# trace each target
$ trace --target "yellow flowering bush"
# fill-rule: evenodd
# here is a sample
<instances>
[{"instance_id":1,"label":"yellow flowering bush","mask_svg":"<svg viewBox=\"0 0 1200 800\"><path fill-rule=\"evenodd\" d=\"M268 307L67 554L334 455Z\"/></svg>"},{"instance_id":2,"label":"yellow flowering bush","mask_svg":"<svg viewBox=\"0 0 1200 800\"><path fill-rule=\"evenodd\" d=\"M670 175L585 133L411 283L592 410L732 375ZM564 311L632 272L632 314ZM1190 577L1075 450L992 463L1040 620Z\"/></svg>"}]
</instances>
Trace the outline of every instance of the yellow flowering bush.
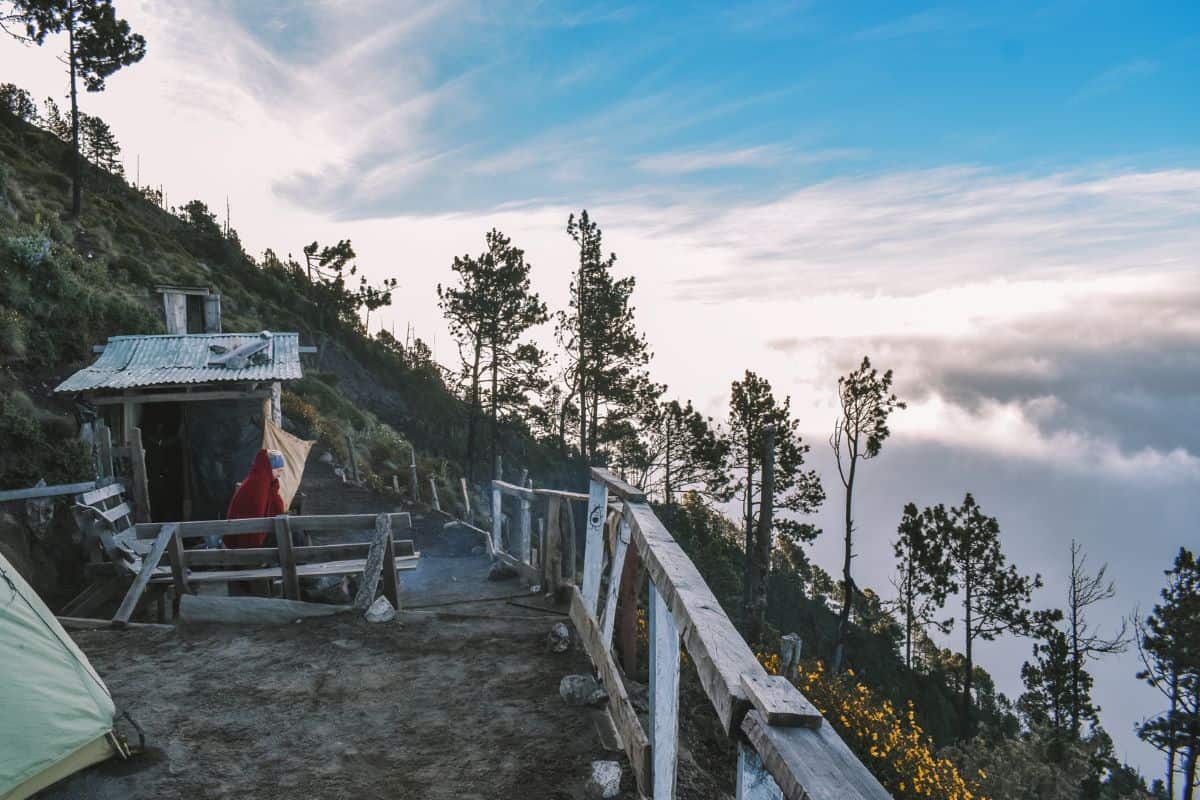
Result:
<instances>
[{"instance_id":1,"label":"yellow flowering bush","mask_svg":"<svg viewBox=\"0 0 1200 800\"><path fill-rule=\"evenodd\" d=\"M850 670L839 676L830 675L819 661L801 665L790 678L834 727L863 762L897 800L986 800L960 773L951 760L934 756L932 741L917 722L911 702L905 710L897 710L891 701L875 698L870 688L858 682ZM760 660L770 674L779 674L780 664L778 655L760 656Z\"/></svg>"}]
</instances>

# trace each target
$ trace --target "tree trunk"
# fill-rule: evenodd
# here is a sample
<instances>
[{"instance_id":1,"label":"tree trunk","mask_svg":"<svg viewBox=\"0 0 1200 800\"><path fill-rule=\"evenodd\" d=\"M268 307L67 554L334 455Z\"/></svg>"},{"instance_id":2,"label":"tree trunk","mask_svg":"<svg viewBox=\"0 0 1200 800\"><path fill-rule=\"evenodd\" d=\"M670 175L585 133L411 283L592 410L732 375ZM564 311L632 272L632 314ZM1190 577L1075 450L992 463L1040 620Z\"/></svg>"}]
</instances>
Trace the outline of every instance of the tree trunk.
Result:
<instances>
[{"instance_id":1,"label":"tree trunk","mask_svg":"<svg viewBox=\"0 0 1200 800\"><path fill-rule=\"evenodd\" d=\"M1200 751L1200 744L1194 736L1190 743L1185 761L1184 774L1183 800L1193 800L1196 782L1197 762Z\"/></svg>"},{"instance_id":2,"label":"tree trunk","mask_svg":"<svg viewBox=\"0 0 1200 800\"><path fill-rule=\"evenodd\" d=\"M1081 655L1078 634L1079 605L1077 592L1078 584L1075 545L1073 541L1071 556L1072 563L1070 579L1069 602L1071 645L1072 654L1071 661L1070 721L1071 729L1074 738L1079 739L1081 710L1080 687Z\"/></svg>"},{"instance_id":3,"label":"tree trunk","mask_svg":"<svg viewBox=\"0 0 1200 800\"><path fill-rule=\"evenodd\" d=\"M912 566L910 562L906 570L905 585L905 664L908 669L912 670L912 649L913 615Z\"/></svg>"},{"instance_id":4,"label":"tree trunk","mask_svg":"<svg viewBox=\"0 0 1200 800\"><path fill-rule=\"evenodd\" d=\"M753 482L752 435L747 431L746 494L744 512L745 551L743 577L744 581L742 602L743 606L742 620L744 624L749 624L751 571L754 553L755 533L753 522L753 504L752 500Z\"/></svg>"},{"instance_id":5,"label":"tree trunk","mask_svg":"<svg viewBox=\"0 0 1200 800\"><path fill-rule=\"evenodd\" d=\"M852 502L857 456L852 452L850 458L850 464L846 487L844 516L845 526L843 576L843 598L842 607L839 613L835 651L833 659L833 674L839 674L843 668L853 592L853 583L851 573L852 547Z\"/></svg>"},{"instance_id":6,"label":"tree trunk","mask_svg":"<svg viewBox=\"0 0 1200 800\"><path fill-rule=\"evenodd\" d=\"M493 332L492 344L490 415L490 459L494 464L498 451L498 370L497 355L495 343L495 335Z\"/></svg>"},{"instance_id":7,"label":"tree trunk","mask_svg":"<svg viewBox=\"0 0 1200 800\"><path fill-rule=\"evenodd\" d=\"M973 580L969 564L964 571L964 599L965 655L962 704L962 740L967 742L971 739L973 731L971 716L971 690L973 686L973 617L972 612L973 590Z\"/></svg>"},{"instance_id":8,"label":"tree trunk","mask_svg":"<svg viewBox=\"0 0 1200 800\"><path fill-rule=\"evenodd\" d=\"M477 339L475 344L471 375L471 383L470 402L468 410L468 422L467 431L466 454L464 469L469 481L473 481L476 452L478 420L480 409L480 378L479 365L483 343Z\"/></svg>"},{"instance_id":9,"label":"tree trunk","mask_svg":"<svg viewBox=\"0 0 1200 800\"><path fill-rule=\"evenodd\" d=\"M1168 797L1175 798L1175 778L1176 772L1177 750L1175 722L1179 699L1179 675L1177 666L1172 670L1171 681L1170 707L1168 717L1168 740L1167 777Z\"/></svg>"},{"instance_id":10,"label":"tree trunk","mask_svg":"<svg viewBox=\"0 0 1200 800\"><path fill-rule=\"evenodd\" d=\"M668 412L666 422L665 445L665 472L664 487L665 503L667 507L669 522L673 516L672 474L671 469L671 420Z\"/></svg>"},{"instance_id":11,"label":"tree trunk","mask_svg":"<svg viewBox=\"0 0 1200 800\"><path fill-rule=\"evenodd\" d=\"M765 631L772 531L774 480L774 454L775 430L773 426L767 426L764 430L763 443L760 511L758 520L757 541L755 545L750 587L751 609L748 628L749 640L753 645L761 644Z\"/></svg>"},{"instance_id":12,"label":"tree trunk","mask_svg":"<svg viewBox=\"0 0 1200 800\"><path fill-rule=\"evenodd\" d=\"M74 35L75 15L74 3L68 6L66 17L68 34L68 61L70 76L70 93L72 124L72 192L71 217L78 218L81 213L82 179L82 162L79 137L79 113L77 99L76 56Z\"/></svg>"}]
</instances>

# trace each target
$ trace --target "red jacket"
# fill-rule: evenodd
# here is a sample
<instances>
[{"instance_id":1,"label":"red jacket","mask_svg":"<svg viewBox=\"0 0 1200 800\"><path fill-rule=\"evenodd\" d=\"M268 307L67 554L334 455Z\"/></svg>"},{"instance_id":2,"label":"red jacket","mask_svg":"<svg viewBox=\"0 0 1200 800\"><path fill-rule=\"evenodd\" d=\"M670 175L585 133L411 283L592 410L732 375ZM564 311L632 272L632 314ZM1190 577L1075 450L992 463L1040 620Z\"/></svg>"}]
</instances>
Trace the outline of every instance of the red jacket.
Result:
<instances>
[{"instance_id":1,"label":"red jacket","mask_svg":"<svg viewBox=\"0 0 1200 800\"><path fill-rule=\"evenodd\" d=\"M232 497L227 513L227 519L234 519L272 517L286 512L280 492L279 481L274 477L266 449L260 449L256 455L251 470ZM262 547L269 531L225 537L227 547L236 548L251 548Z\"/></svg>"}]
</instances>

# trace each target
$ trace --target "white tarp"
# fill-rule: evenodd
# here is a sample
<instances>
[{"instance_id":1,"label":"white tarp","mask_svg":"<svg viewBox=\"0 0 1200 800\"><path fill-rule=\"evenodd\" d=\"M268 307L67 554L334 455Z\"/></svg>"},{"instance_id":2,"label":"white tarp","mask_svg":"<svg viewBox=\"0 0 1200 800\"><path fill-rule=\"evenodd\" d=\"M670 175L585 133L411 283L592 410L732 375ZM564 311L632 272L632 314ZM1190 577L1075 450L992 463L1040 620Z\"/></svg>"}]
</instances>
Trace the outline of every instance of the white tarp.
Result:
<instances>
[{"instance_id":1,"label":"white tarp","mask_svg":"<svg viewBox=\"0 0 1200 800\"><path fill-rule=\"evenodd\" d=\"M285 510L289 508L300 485L309 451L315 442L301 439L286 432L268 417L264 421L263 449L278 450L283 454L285 463L284 470L280 478L280 492Z\"/></svg>"}]
</instances>

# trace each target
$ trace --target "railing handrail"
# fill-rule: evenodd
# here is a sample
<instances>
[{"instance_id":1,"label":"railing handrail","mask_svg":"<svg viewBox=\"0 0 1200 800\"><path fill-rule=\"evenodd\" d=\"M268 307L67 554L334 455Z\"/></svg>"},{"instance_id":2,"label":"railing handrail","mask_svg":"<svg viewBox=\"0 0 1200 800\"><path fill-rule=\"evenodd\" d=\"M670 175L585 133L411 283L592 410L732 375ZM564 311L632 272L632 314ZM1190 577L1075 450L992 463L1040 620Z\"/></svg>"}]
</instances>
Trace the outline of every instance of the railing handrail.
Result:
<instances>
[{"instance_id":1,"label":"railing handrail","mask_svg":"<svg viewBox=\"0 0 1200 800\"><path fill-rule=\"evenodd\" d=\"M623 501L622 520L653 583L652 596L657 593L667 608L685 648L696 667L702 685L727 734L747 737L753 755L739 751L739 770L766 770L784 798L801 800L886 800L890 795L827 723L801 726L767 724L777 710L812 707L800 691L785 678L772 679L726 615L696 567L655 514L643 493L603 468L592 468L590 478ZM743 685L743 677L770 682L770 695L750 697ZM779 796L768 790L743 787L743 774L739 774L739 798ZM617 557L610 581L620 582L622 564ZM600 609L594 602L589 610L595 617ZM606 619L606 628L611 632L611 621ZM673 787L673 780L661 785ZM660 783L656 779L656 800Z\"/></svg>"}]
</instances>

